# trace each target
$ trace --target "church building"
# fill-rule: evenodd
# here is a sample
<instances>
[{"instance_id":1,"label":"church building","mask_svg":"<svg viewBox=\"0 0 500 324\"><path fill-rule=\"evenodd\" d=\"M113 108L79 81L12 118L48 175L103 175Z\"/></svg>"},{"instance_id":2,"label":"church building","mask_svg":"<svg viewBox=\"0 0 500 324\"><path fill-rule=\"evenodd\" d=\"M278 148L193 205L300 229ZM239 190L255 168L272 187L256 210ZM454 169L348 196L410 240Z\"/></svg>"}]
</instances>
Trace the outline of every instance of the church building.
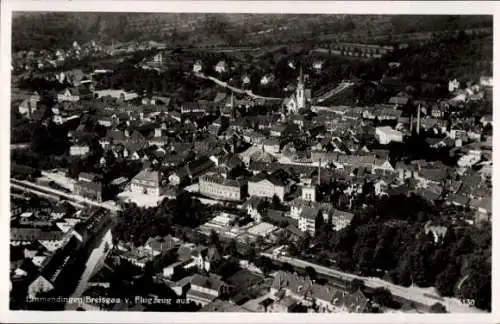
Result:
<instances>
[{"instance_id":1,"label":"church building","mask_svg":"<svg viewBox=\"0 0 500 324\"><path fill-rule=\"evenodd\" d=\"M296 91L291 96L285 99L283 103L286 113L290 115L295 114L301 109L306 108L311 98L311 89L305 89L305 85L304 78L302 71L302 67L301 66Z\"/></svg>"}]
</instances>

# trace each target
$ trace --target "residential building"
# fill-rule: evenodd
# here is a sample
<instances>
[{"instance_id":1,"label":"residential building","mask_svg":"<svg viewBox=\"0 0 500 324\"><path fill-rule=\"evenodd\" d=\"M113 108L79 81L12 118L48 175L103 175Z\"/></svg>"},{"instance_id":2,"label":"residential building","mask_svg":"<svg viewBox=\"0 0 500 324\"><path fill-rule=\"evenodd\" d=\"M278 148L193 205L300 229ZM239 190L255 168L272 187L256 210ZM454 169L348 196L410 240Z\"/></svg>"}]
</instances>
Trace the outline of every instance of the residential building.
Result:
<instances>
[{"instance_id":1,"label":"residential building","mask_svg":"<svg viewBox=\"0 0 500 324\"><path fill-rule=\"evenodd\" d=\"M235 201L241 201L246 194L245 189L244 182L236 180L228 179L220 175L213 173L209 173L199 178L199 187L200 193L204 195L215 199Z\"/></svg>"},{"instance_id":2,"label":"residential building","mask_svg":"<svg viewBox=\"0 0 500 324\"><path fill-rule=\"evenodd\" d=\"M353 293L348 293L332 286L328 285L321 285L313 282L311 279L298 276L298 275L282 271L277 271L270 289L271 296L275 298L280 299L286 296L291 298L299 302L305 306L312 307L314 303L320 312L342 312L361 313L365 311L368 300L360 290Z\"/></svg>"},{"instance_id":3,"label":"residential building","mask_svg":"<svg viewBox=\"0 0 500 324\"><path fill-rule=\"evenodd\" d=\"M281 179L273 175L270 176L266 174L260 174L253 177L248 180L248 192L250 196L266 197L271 198L275 195L281 200L283 201L286 195L290 190L290 181Z\"/></svg>"},{"instance_id":4,"label":"residential building","mask_svg":"<svg viewBox=\"0 0 500 324\"><path fill-rule=\"evenodd\" d=\"M21 102L18 108L18 110L21 115L25 115L29 118L31 118L33 114L37 109L38 105L39 100L40 102L40 97L36 91L35 93Z\"/></svg>"},{"instance_id":5,"label":"residential building","mask_svg":"<svg viewBox=\"0 0 500 324\"><path fill-rule=\"evenodd\" d=\"M80 95L78 89L74 88L70 89L71 88L67 88L64 92L57 95L57 98L58 102L70 101L71 102L78 102L80 99Z\"/></svg>"},{"instance_id":6,"label":"residential building","mask_svg":"<svg viewBox=\"0 0 500 324\"><path fill-rule=\"evenodd\" d=\"M191 286L186 295L188 301L193 302L199 305L204 306L214 301L214 300L222 295L226 294L230 291L230 287L224 282L218 278L214 276L206 276L195 274L191 280Z\"/></svg>"},{"instance_id":7,"label":"residential building","mask_svg":"<svg viewBox=\"0 0 500 324\"><path fill-rule=\"evenodd\" d=\"M93 95L96 99L105 97L109 97L122 101L130 101L138 98L139 96L137 93L133 92L128 92L124 90L118 89L107 89L103 90L99 90L93 91Z\"/></svg>"},{"instance_id":8,"label":"residential building","mask_svg":"<svg viewBox=\"0 0 500 324\"><path fill-rule=\"evenodd\" d=\"M162 182L161 173L158 171L143 170L133 178L130 185L130 189L132 192L144 194L149 195L160 196L162 193L162 187L161 189Z\"/></svg>"},{"instance_id":9,"label":"residential building","mask_svg":"<svg viewBox=\"0 0 500 324\"><path fill-rule=\"evenodd\" d=\"M402 142L403 140L403 135L400 131L395 130L388 126L383 126L381 127L377 127L375 131L375 135L379 142L379 143L384 145L388 144L392 142Z\"/></svg>"},{"instance_id":10,"label":"residential building","mask_svg":"<svg viewBox=\"0 0 500 324\"><path fill-rule=\"evenodd\" d=\"M217 73L223 73L227 71L227 65L225 61L219 61L216 65L214 69Z\"/></svg>"},{"instance_id":11,"label":"residential building","mask_svg":"<svg viewBox=\"0 0 500 324\"><path fill-rule=\"evenodd\" d=\"M90 148L88 145L84 145L76 144L71 146L70 147L70 152L69 152L71 156L84 156L90 153Z\"/></svg>"},{"instance_id":12,"label":"residential building","mask_svg":"<svg viewBox=\"0 0 500 324\"><path fill-rule=\"evenodd\" d=\"M263 148L264 151L269 153L272 154L276 154L280 152L280 143L278 139L274 138L270 138L268 139L264 139L262 144Z\"/></svg>"},{"instance_id":13,"label":"residential building","mask_svg":"<svg viewBox=\"0 0 500 324\"><path fill-rule=\"evenodd\" d=\"M74 185L74 193L76 194L95 201L100 202L102 201L102 196L103 188L101 183L99 182L98 182L77 181Z\"/></svg>"}]
</instances>

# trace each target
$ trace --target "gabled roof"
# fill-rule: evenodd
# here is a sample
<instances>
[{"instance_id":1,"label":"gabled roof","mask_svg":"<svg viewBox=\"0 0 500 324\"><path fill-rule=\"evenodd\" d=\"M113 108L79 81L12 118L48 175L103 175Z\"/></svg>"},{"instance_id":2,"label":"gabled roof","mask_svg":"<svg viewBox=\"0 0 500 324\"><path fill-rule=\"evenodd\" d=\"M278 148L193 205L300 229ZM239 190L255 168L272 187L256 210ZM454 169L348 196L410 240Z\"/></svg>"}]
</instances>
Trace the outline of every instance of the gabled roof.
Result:
<instances>
[{"instance_id":1,"label":"gabled roof","mask_svg":"<svg viewBox=\"0 0 500 324\"><path fill-rule=\"evenodd\" d=\"M161 252L169 250L177 246L178 245L178 241L174 240L174 238L170 235L166 235L168 236L162 237L158 236L154 238L149 238L145 244L147 246L156 251L160 251Z\"/></svg>"},{"instance_id":2,"label":"gabled roof","mask_svg":"<svg viewBox=\"0 0 500 324\"><path fill-rule=\"evenodd\" d=\"M305 206L302 210L301 214L300 215L301 218L307 218L305 219L315 220L320 210L314 207L310 206Z\"/></svg>"},{"instance_id":3,"label":"gabled roof","mask_svg":"<svg viewBox=\"0 0 500 324\"><path fill-rule=\"evenodd\" d=\"M196 285L205 288L209 289L218 290L224 285L224 282L216 278L212 277L204 276L199 274L195 274L191 280L191 285Z\"/></svg>"},{"instance_id":4,"label":"gabled roof","mask_svg":"<svg viewBox=\"0 0 500 324\"><path fill-rule=\"evenodd\" d=\"M158 171L153 171L143 170L140 172L133 178L134 180L143 181L153 182L159 185L161 180L160 172Z\"/></svg>"}]
</instances>

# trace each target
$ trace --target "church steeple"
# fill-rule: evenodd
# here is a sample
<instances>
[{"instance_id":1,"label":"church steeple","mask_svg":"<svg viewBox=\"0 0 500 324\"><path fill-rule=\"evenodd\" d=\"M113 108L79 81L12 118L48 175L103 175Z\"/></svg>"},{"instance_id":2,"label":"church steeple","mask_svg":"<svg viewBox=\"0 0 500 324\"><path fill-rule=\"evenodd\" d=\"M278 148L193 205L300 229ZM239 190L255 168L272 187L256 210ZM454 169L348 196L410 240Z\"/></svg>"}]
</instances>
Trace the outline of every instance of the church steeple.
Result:
<instances>
[{"instance_id":1,"label":"church steeple","mask_svg":"<svg viewBox=\"0 0 500 324\"><path fill-rule=\"evenodd\" d=\"M305 97L304 80L302 68L302 66L301 65L300 70L298 80L296 95L297 103L297 108L300 109L305 108Z\"/></svg>"}]
</instances>

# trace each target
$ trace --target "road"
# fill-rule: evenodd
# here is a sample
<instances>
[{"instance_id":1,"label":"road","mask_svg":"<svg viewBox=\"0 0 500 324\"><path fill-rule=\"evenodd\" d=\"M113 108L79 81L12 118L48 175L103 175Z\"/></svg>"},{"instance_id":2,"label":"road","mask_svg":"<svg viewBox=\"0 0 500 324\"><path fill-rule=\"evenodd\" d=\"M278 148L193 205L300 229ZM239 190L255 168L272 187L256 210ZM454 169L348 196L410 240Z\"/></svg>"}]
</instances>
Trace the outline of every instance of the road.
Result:
<instances>
[{"instance_id":1,"label":"road","mask_svg":"<svg viewBox=\"0 0 500 324\"><path fill-rule=\"evenodd\" d=\"M121 211L120 207L112 204L111 202L100 202L96 201L80 196L66 193L62 191L51 188L44 186L38 185L29 181L23 180L19 180L11 178L11 185L16 188L22 190L31 191L35 193L40 190L44 195L51 194L73 201L107 209L114 212Z\"/></svg>"},{"instance_id":2,"label":"road","mask_svg":"<svg viewBox=\"0 0 500 324\"><path fill-rule=\"evenodd\" d=\"M345 90L354 85L354 83L352 82L342 82L335 88L320 96L317 100L320 103L341 92Z\"/></svg>"},{"instance_id":3,"label":"road","mask_svg":"<svg viewBox=\"0 0 500 324\"><path fill-rule=\"evenodd\" d=\"M251 90L246 90L234 87L214 77L210 76L205 76L204 74L196 73L195 72L195 76L201 78L210 80L219 85L227 88L234 92L242 94L245 94L255 99L271 100L274 101L280 100L284 100L284 98L270 97L266 97L254 94Z\"/></svg>"},{"instance_id":4,"label":"road","mask_svg":"<svg viewBox=\"0 0 500 324\"><path fill-rule=\"evenodd\" d=\"M431 306L438 302L442 303L450 313L485 313L482 310L462 304L455 298L443 298L441 302L435 298L441 298L430 293L429 289L414 287L405 287L393 284L379 278L371 277L365 277L352 274L329 268L302 260L294 258L283 256L276 257L271 254L262 252L261 255L280 262L286 262L298 268L304 268L311 265L317 272L325 275L350 281L354 279L358 279L363 280L366 286L372 288L384 287L390 291L393 295L404 299L413 301L427 306Z\"/></svg>"},{"instance_id":5,"label":"road","mask_svg":"<svg viewBox=\"0 0 500 324\"><path fill-rule=\"evenodd\" d=\"M111 249L110 248L112 245L112 237L111 230L107 230L105 234L100 238L100 242L97 247L93 250L88 259L86 263L85 269L82 275L79 280L78 284L74 292L70 297L76 298L82 296L82 295L88 287L87 286L88 282L93 275L97 271L101 268L103 264L106 257ZM76 310L79 305L75 303L68 303L65 308L68 310Z\"/></svg>"}]
</instances>

